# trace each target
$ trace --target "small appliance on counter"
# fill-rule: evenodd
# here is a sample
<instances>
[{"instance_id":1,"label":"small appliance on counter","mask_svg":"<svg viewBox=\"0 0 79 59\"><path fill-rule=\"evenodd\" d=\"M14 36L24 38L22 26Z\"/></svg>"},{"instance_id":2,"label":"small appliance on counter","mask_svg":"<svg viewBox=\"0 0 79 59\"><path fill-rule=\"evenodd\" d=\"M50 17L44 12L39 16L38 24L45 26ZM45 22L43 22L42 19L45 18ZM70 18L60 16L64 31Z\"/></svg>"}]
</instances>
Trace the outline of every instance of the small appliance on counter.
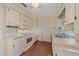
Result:
<instances>
[{"instance_id":1,"label":"small appliance on counter","mask_svg":"<svg viewBox=\"0 0 79 59\"><path fill-rule=\"evenodd\" d=\"M58 27L57 30L56 37L63 37L64 36L64 32L63 27Z\"/></svg>"}]
</instances>

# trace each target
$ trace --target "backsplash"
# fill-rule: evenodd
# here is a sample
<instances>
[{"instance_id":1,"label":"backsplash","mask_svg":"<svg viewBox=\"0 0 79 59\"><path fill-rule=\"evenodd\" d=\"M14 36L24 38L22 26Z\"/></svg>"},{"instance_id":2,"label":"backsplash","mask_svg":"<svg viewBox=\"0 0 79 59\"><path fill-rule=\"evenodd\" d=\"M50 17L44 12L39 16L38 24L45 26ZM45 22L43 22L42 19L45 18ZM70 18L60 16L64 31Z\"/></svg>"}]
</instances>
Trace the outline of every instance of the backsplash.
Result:
<instances>
[{"instance_id":1,"label":"backsplash","mask_svg":"<svg viewBox=\"0 0 79 59\"><path fill-rule=\"evenodd\" d=\"M79 40L79 34L77 34L75 39L78 40Z\"/></svg>"},{"instance_id":2,"label":"backsplash","mask_svg":"<svg viewBox=\"0 0 79 59\"><path fill-rule=\"evenodd\" d=\"M75 38L75 33L71 31L67 31L69 32L65 32L65 37L70 38Z\"/></svg>"},{"instance_id":3,"label":"backsplash","mask_svg":"<svg viewBox=\"0 0 79 59\"><path fill-rule=\"evenodd\" d=\"M13 33L17 31L17 29L15 28L5 28L4 34L5 33Z\"/></svg>"}]
</instances>

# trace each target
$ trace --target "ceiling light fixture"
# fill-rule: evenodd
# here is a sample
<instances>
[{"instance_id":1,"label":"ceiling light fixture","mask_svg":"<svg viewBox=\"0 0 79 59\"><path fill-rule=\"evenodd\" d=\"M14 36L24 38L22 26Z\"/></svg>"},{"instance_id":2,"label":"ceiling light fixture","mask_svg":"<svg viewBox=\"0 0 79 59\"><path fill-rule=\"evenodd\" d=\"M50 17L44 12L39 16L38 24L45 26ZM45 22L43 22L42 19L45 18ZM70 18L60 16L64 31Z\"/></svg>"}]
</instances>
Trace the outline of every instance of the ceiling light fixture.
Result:
<instances>
[{"instance_id":1,"label":"ceiling light fixture","mask_svg":"<svg viewBox=\"0 0 79 59\"><path fill-rule=\"evenodd\" d=\"M40 6L40 4L38 3L32 3L32 7L35 8L39 8Z\"/></svg>"}]
</instances>

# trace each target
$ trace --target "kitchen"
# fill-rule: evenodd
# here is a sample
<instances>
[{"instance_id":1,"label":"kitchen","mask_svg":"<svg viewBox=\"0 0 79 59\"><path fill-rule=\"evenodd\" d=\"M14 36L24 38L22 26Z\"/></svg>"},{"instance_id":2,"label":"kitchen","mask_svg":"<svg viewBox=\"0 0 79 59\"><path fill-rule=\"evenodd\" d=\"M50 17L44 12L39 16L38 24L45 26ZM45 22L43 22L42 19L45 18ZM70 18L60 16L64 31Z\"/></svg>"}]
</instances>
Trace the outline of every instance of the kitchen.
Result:
<instances>
[{"instance_id":1,"label":"kitchen","mask_svg":"<svg viewBox=\"0 0 79 59\"><path fill-rule=\"evenodd\" d=\"M35 4L29 3L14 3L16 4L8 3L1 3L0 6L0 25L1 23L0 28L0 56L20 56L21 54L29 49L33 46L33 43L34 45L36 41L52 43L52 46L51 47L53 56L76 56L78 55L79 57L79 48L78 50L79 42L78 38L79 36L79 19L78 21L79 15L79 4L77 3L33 3ZM48 56L50 55L45 55Z\"/></svg>"}]
</instances>

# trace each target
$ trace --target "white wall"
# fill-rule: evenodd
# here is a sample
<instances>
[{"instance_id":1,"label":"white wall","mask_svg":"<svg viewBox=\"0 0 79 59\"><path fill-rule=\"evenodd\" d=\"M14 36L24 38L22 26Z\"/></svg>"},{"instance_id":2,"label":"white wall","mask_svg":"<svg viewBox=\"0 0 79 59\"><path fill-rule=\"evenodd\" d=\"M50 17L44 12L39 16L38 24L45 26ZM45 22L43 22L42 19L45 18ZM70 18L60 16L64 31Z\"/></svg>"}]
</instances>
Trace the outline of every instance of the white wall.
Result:
<instances>
[{"instance_id":1,"label":"white wall","mask_svg":"<svg viewBox=\"0 0 79 59\"><path fill-rule=\"evenodd\" d=\"M55 25L56 21L55 23L56 20L51 16L46 16L48 17L42 17L37 19L38 21L38 27L39 35L38 40L43 41L51 42L51 35L50 37L51 28L55 27L56 23Z\"/></svg>"}]
</instances>

